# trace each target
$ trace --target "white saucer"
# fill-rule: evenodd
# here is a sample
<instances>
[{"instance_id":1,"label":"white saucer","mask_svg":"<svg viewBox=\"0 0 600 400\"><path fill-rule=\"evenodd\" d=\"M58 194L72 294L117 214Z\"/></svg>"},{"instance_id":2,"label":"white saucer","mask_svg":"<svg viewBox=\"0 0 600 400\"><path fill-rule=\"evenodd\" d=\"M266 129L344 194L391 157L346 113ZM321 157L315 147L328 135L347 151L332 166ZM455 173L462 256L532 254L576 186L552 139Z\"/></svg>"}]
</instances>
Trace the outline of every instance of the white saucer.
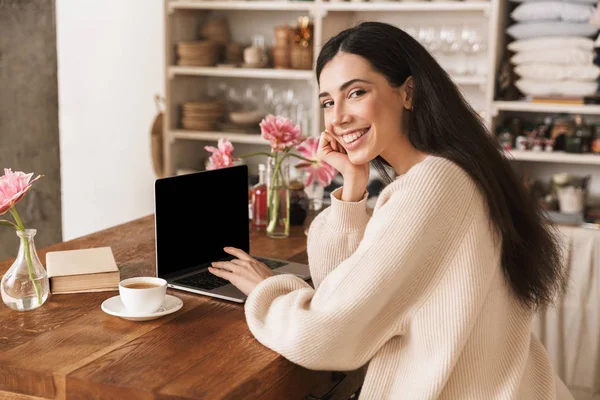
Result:
<instances>
[{"instance_id":1,"label":"white saucer","mask_svg":"<svg viewBox=\"0 0 600 400\"><path fill-rule=\"evenodd\" d=\"M156 319L169 314L176 312L183 306L183 302L177 297L167 294L161 307L156 312L148 314L139 314L135 315L127 312L121 300L119 295L109 298L102 303L101 308L105 313L125 319L133 321L144 321Z\"/></svg>"}]
</instances>

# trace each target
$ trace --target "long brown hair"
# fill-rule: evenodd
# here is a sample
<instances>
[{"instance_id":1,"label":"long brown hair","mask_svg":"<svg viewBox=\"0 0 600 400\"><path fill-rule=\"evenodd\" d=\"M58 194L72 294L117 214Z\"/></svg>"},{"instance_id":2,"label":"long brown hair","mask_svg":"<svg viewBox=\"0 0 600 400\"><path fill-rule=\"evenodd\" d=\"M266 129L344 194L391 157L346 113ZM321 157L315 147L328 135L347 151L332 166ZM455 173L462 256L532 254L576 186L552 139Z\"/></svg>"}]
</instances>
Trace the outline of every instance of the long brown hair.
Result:
<instances>
[{"instance_id":1,"label":"long brown hair","mask_svg":"<svg viewBox=\"0 0 600 400\"><path fill-rule=\"evenodd\" d=\"M395 87L402 85L409 76L413 76L414 84L413 110L410 117L408 137L413 146L420 151L449 159L464 169L479 186L486 199L491 223L501 238L501 260L505 278L516 296L527 306L534 310L552 303L556 296L565 286L558 243L548 221L537 202L531 199L495 140L476 113L466 101L448 75L422 45L402 30L387 24L376 22L365 22L353 28L345 30L328 41L323 47L317 60L316 73L318 81L325 65L340 51L358 55L369 61L374 69L385 76L390 84ZM391 180L384 167L387 163L379 156L372 165L390 182Z\"/></svg>"}]
</instances>

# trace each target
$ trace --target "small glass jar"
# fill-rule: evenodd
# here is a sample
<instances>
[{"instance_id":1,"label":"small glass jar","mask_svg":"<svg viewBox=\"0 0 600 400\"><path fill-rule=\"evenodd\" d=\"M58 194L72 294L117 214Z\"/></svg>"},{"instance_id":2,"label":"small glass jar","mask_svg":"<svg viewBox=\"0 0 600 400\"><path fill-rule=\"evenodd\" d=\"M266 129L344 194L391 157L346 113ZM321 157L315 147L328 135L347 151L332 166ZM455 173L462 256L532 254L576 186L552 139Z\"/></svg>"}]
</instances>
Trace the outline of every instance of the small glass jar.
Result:
<instances>
[{"instance_id":1,"label":"small glass jar","mask_svg":"<svg viewBox=\"0 0 600 400\"><path fill-rule=\"evenodd\" d=\"M309 203L308 198L304 190L305 188L303 183L299 180L292 180L289 185L290 193L290 224L295 226L299 225L303 225L306 218L308 214Z\"/></svg>"}]
</instances>

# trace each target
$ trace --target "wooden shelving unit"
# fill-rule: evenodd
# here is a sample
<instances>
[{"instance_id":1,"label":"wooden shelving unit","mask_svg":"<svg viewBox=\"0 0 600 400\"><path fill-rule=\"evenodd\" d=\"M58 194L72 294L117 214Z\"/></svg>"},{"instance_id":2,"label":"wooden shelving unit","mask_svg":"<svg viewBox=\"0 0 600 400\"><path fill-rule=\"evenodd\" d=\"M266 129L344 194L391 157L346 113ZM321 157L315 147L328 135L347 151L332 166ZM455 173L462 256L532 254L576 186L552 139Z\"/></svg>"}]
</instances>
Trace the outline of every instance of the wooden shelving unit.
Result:
<instances>
[{"instance_id":1,"label":"wooden shelving unit","mask_svg":"<svg viewBox=\"0 0 600 400\"><path fill-rule=\"evenodd\" d=\"M266 145L269 143L263 139L260 134L246 133L233 133L218 131L214 132L210 131L208 132L184 130L170 130L170 136L172 140L180 139L191 140L195 140L216 142L220 138L228 138L233 143Z\"/></svg>"},{"instance_id":2,"label":"wooden shelving unit","mask_svg":"<svg viewBox=\"0 0 600 400\"><path fill-rule=\"evenodd\" d=\"M475 108L484 113L486 121L491 128L508 113L563 114L582 114L586 116L600 116L600 105L575 105L534 103L523 101L494 101L495 83L493 78L504 50L504 34L507 6L503 0L477 1L402 1L398 2L382 1L361 2L323 1L222 1L200 0L165 0L166 92L167 108L165 118L165 136L164 145L167 173L172 175L175 155L170 151L175 140L187 140L215 142L221 137L227 136L235 143L262 146L266 144L258 135L248 135L223 132L200 132L180 130L177 121L177 103L183 99L190 99L191 88L186 84L177 85L178 80L203 79L216 79L239 78L242 85L246 82L272 82L282 84L298 84L310 90L311 134L317 134L321 127L321 111L317 103L318 90L313 70L299 70L227 68L215 67L187 67L175 65L171 51L177 40L192 40L185 34L193 31L197 23L194 18L215 13L222 15L244 11L263 11L236 22L245 26L237 26L233 33L235 41L249 40L242 33L263 28L262 18L272 31L275 21L288 21L303 13L310 16L314 26L315 60L321 44L341 30L353 25L368 16L368 19L395 20L401 26L429 24L432 16L444 15L444 21L460 23L465 19L483 24L488 28L487 76L455 76L452 80L464 90L475 94L479 101ZM579 155L559 153L516 152L512 155L516 161L556 164L571 164L591 166L600 165L600 159L593 155Z\"/></svg>"},{"instance_id":3,"label":"wooden shelving unit","mask_svg":"<svg viewBox=\"0 0 600 400\"><path fill-rule=\"evenodd\" d=\"M374 11L397 12L489 12L490 8L490 2L486 1L468 1L470 2L457 1L437 2L421 1L381 2L374 1L372 2L327 2L321 3L324 10L334 12L357 12Z\"/></svg>"},{"instance_id":4,"label":"wooden shelving unit","mask_svg":"<svg viewBox=\"0 0 600 400\"><path fill-rule=\"evenodd\" d=\"M176 66L168 66L168 74L170 78L178 76L194 76L217 77L251 78L262 79L303 80L314 80L314 72L310 70L297 70L277 69L261 68L263 69L249 68L213 67L198 67Z\"/></svg>"},{"instance_id":5,"label":"wooden shelving unit","mask_svg":"<svg viewBox=\"0 0 600 400\"><path fill-rule=\"evenodd\" d=\"M311 1L233 1L189 0L167 0L167 9L170 13L176 10L248 10L271 11L288 11L292 10L299 11L312 11L315 7L315 3Z\"/></svg>"},{"instance_id":6,"label":"wooden shelving unit","mask_svg":"<svg viewBox=\"0 0 600 400\"><path fill-rule=\"evenodd\" d=\"M600 115L600 105L577 105L546 103L535 103L524 101L495 101L493 104L493 110L497 113L501 111L526 112L537 113L556 113L575 114L596 115Z\"/></svg>"},{"instance_id":7,"label":"wooden shelving unit","mask_svg":"<svg viewBox=\"0 0 600 400\"><path fill-rule=\"evenodd\" d=\"M467 19L488 30L488 76L454 76L453 80L464 92L473 93L480 101L476 108L491 117L491 103L493 99L493 83L490 79L495 64L497 35L498 11L502 0L476 1L329 2L319 1L237 1L187 0L164 0L165 14L165 78L166 108L164 122L164 147L166 174L172 175L180 157L174 149L177 141L205 142L212 145L220 138L226 136L234 143L261 147L267 151L266 142L258 135L221 132L198 132L179 129L179 107L182 101L194 100L194 93L199 93L201 82L235 78L240 85L271 83L275 85L296 85L309 94L307 104L311 122L311 131L304 134L319 134L321 126L321 110L318 105L318 89L313 71L297 70L206 67L188 67L175 65L173 46L180 40L194 40L199 21L214 14L229 16L235 20L232 24L232 39L237 42L248 42L252 33L271 34L276 25L292 21L300 15L310 15L314 28L314 60L316 60L321 44L340 31L357 23L368 15L368 19L381 20L403 26L409 24L428 23L432 16L443 16L445 20L460 25ZM271 39L265 36L269 45ZM243 14L245 10L252 14Z\"/></svg>"}]
</instances>

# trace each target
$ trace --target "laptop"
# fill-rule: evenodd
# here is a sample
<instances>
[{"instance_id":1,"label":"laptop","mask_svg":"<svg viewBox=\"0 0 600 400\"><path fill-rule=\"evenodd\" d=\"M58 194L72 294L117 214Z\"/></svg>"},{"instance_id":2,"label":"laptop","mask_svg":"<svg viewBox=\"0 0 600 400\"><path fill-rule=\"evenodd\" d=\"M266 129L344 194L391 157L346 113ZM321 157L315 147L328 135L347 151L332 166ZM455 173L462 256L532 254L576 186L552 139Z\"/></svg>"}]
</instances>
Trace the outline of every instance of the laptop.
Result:
<instances>
[{"instance_id":1,"label":"laptop","mask_svg":"<svg viewBox=\"0 0 600 400\"><path fill-rule=\"evenodd\" d=\"M239 248L250 254L248 206L248 169L246 165L237 166L159 179L155 183L155 224L156 262L157 276L168 281L168 287L241 303L245 302L246 296L229 282L213 275L207 269L212 262L234 259L222 249L227 246ZM270 258L254 257L264 263L276 273L286 273L293 274L305 280L310 278L308 265Z\"/></svg>"}]
</instances>

